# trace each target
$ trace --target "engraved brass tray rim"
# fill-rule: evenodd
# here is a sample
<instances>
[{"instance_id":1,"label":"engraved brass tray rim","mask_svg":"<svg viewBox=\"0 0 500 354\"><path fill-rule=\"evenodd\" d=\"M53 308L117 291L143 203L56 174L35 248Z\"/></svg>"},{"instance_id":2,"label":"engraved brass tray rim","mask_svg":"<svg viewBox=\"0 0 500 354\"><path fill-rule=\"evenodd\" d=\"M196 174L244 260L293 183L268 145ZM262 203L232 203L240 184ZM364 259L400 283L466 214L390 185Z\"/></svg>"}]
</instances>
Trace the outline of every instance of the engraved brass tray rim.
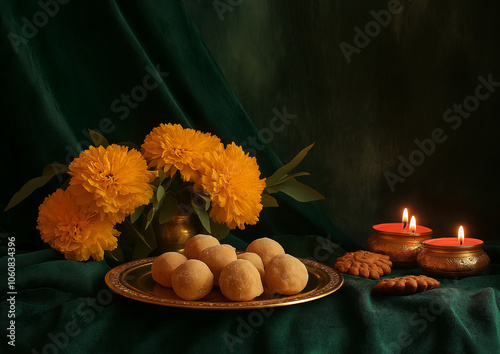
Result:
<instances>
[{"instance_id":1,"label":"engraved brass tray rim","mask_svg":"<svg viewBox=\"0 0 500 354\"><path fill-rule=\"evenodd\" d=\"M184 300L179 298L175 299L163 297L153 294L150 290L134 286L125 277L132 271L139 271L142 277L150 277L151 272L150 269L152 263L156 257L151 257L129 262L118 266L108 271L105 277L105 281L108 287L113 291L118 294L131 299L147 303L172 307L196 309L228 310L251 309L286 306L312 301L327 296L339 289L343 284L344 280L341 274L337 270L325 265L309 259L297 258L304 263L308 271L310 277L314 276L318 279L317 284L313 289L295 295L283 296L275 298L271 297L259 300L263 295L251 301L241 302L235 302L228 300L224 302L218 301L204 301L203 299L194 301Z\"/></svg>"}]
</instances>

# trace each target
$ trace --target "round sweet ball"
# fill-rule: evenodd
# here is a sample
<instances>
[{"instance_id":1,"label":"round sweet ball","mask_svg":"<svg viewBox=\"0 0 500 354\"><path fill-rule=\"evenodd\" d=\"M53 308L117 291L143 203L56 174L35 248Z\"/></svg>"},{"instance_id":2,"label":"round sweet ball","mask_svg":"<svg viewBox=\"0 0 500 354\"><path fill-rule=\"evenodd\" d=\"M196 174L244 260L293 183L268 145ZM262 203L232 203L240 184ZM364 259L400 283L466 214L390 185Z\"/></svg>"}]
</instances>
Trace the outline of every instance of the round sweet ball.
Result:
<instances>
[{"instance_id":1,"label":"round sweet ball","mask_svg":"<svg viewBox=\"0 0 500 354\"><path fill-rule=\"evenodd\" d=\"M237 259L237 256L235 248L231 246L226 244L217 245L206 248L200 253L199 260L205 263L209 267L211 271L214 276L214 285L218 286L219 275L224 267L233 261Z\"/></svg>"},{"instance_id":2,"label":"round sweet ball","mask_svg":"<svg viewBox=\"0 0 500 354\"><path fill-rule=\"evenodd\" d=\"M172 273L172 287L177 296L185 300L198 300L209 294L213 286L213 281L214 277L209 268L205 263L195 259L190 259L178 266Z\"/></svg>"},{"instance_id":3,"label":"round sweet ball","mask_svg":"<svg viewBox=\"0 0 500 354\"><path fill-rule=\"evenodd\" d=\"M223 295L230 300L235 301L249 301L262 294L264 291L260 275L257 269L249 260L239 259L232 262L222 269L219 279L219 286Z\"/></svg>"},{"instance_id":4,"label":"round sweet ball","mask_svg":"<svg viewBox=\"0 0 500 354\"><path fill-rule=\"evenodd\" d=\"M277 293L285 295L292 295L301 292L306 286L309 278L307 269L303 263L298 259L288 254L282 254L274 257L269 263L265 271L265 281L270 290Z\"/></svg>"},{"instance_id":5,"label":"round sweet ball","mask_svg":"<svg viewBox=\"0 0 500 354\"><path fill-rule=\"evenodd\" d=\"M210 235L198 234L188 239L185 245L184 255L189 259L199 259L200 254L204 249L213 246L221 244L216 238Z\"/></svg>"},{"instance_id":6,"label":"round sweet ball","mask_svg":"<svg viewBox=\"0 0 500 354\"><path fill-rule=\"evenodd\" d=\"M264 273L265 275L264 266L262 260L258 254L251 252L245 252L240 254L236 257L239 259L244 259L249 261L256 267L260 274L262 280L264 280Z\"/></svg>"},{"instance_id":7,"label":"round sweet ball","mask_svg":"<svg viewBox=\"0 0 500 354\"><path fill-rule=\"evenodd\" d=\"M163 286L168 287L172 287L172 274L175 269L181 264L188 260L184 255L177 252L166 252L157 257L153 262L151 267L152 277L156 282Z\"/></svg>"},{"instance_id":8,"label":"round sweet ball","mask_svg":"<svg viewBox=\"0 0 500 354\"><path fill-rule=\"evenodd\" d=\"M260 238L251 242L247 247L246 252L252 252L257 254L261 257L264 267L266 267L270 260L277 255L285 254L283 247L276 241L269 238Z\"/></svg>"}]
</instances>

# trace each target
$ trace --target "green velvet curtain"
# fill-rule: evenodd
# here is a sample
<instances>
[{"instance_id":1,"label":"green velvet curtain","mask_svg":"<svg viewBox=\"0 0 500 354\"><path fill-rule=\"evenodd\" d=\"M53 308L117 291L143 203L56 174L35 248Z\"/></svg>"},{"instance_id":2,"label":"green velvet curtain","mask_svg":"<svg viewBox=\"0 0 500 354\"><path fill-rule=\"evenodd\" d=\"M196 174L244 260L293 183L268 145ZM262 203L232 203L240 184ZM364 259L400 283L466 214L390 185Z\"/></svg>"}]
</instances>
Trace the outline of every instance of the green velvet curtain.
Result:
<instances>
[{"instance_id":1,"label":"green velvet curtain","mask_svg":"<svg viewBox=\"0 0 500 354\"><path fill-rule=\"evenodd\" d=\"M256 128L227 83L203 42L181 1L57 1L48 0L37 3L29 1L7 1L1 3L2 25L0 68L2 77L1 90L1 113L3 118L2 161L8 173L3 174L2 205L6 205L12 194L31 178L39 175L45 165L54 162L67 163L91 143L87 129L99 131L111 142L131 141L139 145L150 130L161 122L173 122L216 134L226 143L243 141L248 137L257 135ZM357 248L356 244L343 235L320 211L314 203L300 204L285 198L277 210L264 210L259 224L238 235L248 240L261 236L286 233L323 235L330 238L347 249ZM26 234L33 230L37 206L45 195L58 183L54 181L50 186L37 193L22 205L3 214L1 224L8 233ZM279 159L267 145L257 156L263 177L268 176L281 165ZM38 235L31 233L26 242L33 243Z\"/></svg>"},{"instance_id":2,"label":"green velvet curtain","mask_svg":"<svg viewBox=\"0 0 500 354\"><path fill-rule=\"evenodd\" d=\"M277 353L388 353L443 352L500 353L499 276L498 249L487 250L493 262L483 275L460 280L443 280L439 289L405 297L386 297L373 293L374 280L345 275L345 283L336 293L309 303L269 310L201 311L163 307L134 301L110 292L103 281L111 266L104 262L72 262L42 243L35 228L38 204L60 184L56 179L14 208L0 215L0 326L2 330L0 353L155 353L159 352L188 353ZM161 122L174 122L216 134L225 142L240 142L257 133L251 118L245 112L212 58L180 0L115 1L111 0L1 0L0 5L1 28L0 43L1 188L0 204L5 207L12 194L31 178L40 174L44 165L54 162L67 163L90 143L87 129L99 130L111 142L131 141L140 144L145 135ZM282 243L287 253L333 265L337 256L335 243L348 250L359 247L339 231L314 203L301 204L280 197L280 209L265 209L257 226L229 235L226 241L239 249L244 248L249 240L263 236L272 236ZM256 154L264 177L281 165L279 158L267 147ZM9 240L16 243L14 295L10 295L9 254ZM11 297L14 297L16 347L8 345L10 321ZM418 269L394 271L391 276L422 273Z\"/></svg>"}]
</instances>

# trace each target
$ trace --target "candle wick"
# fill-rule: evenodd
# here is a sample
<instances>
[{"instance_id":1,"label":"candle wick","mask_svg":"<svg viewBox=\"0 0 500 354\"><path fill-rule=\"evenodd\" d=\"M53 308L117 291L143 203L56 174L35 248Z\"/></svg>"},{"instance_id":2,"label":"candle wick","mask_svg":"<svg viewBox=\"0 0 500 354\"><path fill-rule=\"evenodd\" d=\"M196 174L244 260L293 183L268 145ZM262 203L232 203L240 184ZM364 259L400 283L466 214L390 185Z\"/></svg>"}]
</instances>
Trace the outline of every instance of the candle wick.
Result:
<instances>
[{"instance_id":1,"label":"candle wick","mask_svg":"<svg viewBox=\"0 0 500 354\"><path fill-rule=\"evenodd\" d=\"M461 246L463 241L461 240L460 240L460 244Z\"/></svg>"},{"instance_id":2,"label":"candle wick","mask_svg":"<svg viewBox=\"0 0 500 354\"><path fill-rule=\"evenodd\" d=\"M404 222L403 221L404 227L403 225L403 230L406 229L406 224L408 223Z\"/></svg>"}]
</instances>

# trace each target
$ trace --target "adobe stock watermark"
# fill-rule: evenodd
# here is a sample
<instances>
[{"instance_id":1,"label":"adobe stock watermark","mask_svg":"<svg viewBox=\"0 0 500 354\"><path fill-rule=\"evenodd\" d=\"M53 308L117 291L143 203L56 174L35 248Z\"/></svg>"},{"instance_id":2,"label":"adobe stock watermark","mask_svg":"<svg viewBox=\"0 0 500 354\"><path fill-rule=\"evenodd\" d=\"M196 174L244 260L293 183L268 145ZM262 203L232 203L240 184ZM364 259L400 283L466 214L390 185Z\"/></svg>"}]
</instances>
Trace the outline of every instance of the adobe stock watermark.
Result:
<instances>
[{"instance_id":1,"label":"adobe stock watermark","mask_svg":"<svg viewBox=\"0 0 500 354\"><path fill-rule=\"evenodd\" d=\"M245 340L252 336L257 329L263 325L265 318L268 318L274 311L274 307L270 307L268 308L262 308L256 309L251 311L247 314L243 316L238 316L236 320L238 324L235 331L235 335L229 332L225 332L222 336L227 348L231 353L235 353L235 346L244 344ZM272 294L270 298L278 298L281 296L278 294Z\"/></svg>"},{"instance_id":2,"label":"adobe stock watermark","mask_svg":"<svg viewBox=\"0 0 500 354\"><path fill-rule=\"evenodd\" d=\"M235 8L243 3L244 0L213 0L212 4L221 22L225 20L224 14L227 12L233 12Z\"/></svg>"},{"instance_id":3,"label":"adobe stock watermark","mask_svg":"<svg viewBox=\"0 0 500 354\"><path fill-rule=\"evenodd\" d=\"M122 93L119 97L113 100L110 104L110 109L115 115L114 120L108 117L103 117L98 124L98 128L91 129L102 135L109 134L116 130L115 120L123 121L129 116L131 111L135 109L148 97L148 93L156 89L163 80L168 77L171 73L162 71L159 64L154 67L149 65L145 67L146 73L139 84L133 87L127 92ZM81 132L85 138L79 141L76 148L68 145L65 148L67 152L65 160L67 166L74 158L79 156L81 150L85 149L92 145L92 139L88 130L84 129ZM64 179L60 174L56 174L60 183ZM53 164L60 164L60 162L54 161ZM53 166L54 169L58 168Z\"/></svg>"},{"instance_id":4,"label":"adobe stock watermark","mask_svg":"<svg viewBox=\"0 0 500 354\"><path fill-rule=\"evenodd\" d=\"M68 321L65 325L63 330L54 334L51 332L47 335L49 342L44 345L39 351L34 348L31 351L32 354L56 354L66 349L72 339L79 335L83 329L74 321ZM95 298L87 298L76 307L76 314L83 319L88 324L94 321L98 314L102 312L106 306L107 306L112 302L113 296L112 292L107 289L101 289L97 294Z\"/></svg>"},{"instance_id":5,"label":"adobe stock watermark","mask_svg":"<svg viewBox=\"0 0 500 354\"><path fill-rule=\"evenodd\" d=\"M261 151L265 148L265 144L269 144L274 138L275 134L281 132L289 125L292 120L296 119L297 115L295 114L289 114L287 111L287 107L283 106L281 113L277 108L273 108L272 111L274 115L270 120L268 126L259 130L257 137L251 136L247 137L240 145L246 153L248 153L252 156L256 156L257 151Z\"/></svg>"},{"instance_id":6,"label":"adobe stock watermark","mask_svg":"<svg viewBox=\"0 0 500 354\"><path fill-rule=\"evenodd\" d=\"M450 303L456 298L459 291L458 289L449 287L441 296L432 299L426 307L419 307L418 311L413 312L408 318L408 326L399 333L396 341L390 343L385 347L388 353L398 354L402 352L403 349L408 347L414 343L418 336L425 332L447 308L449 308ZM458 280L454 279L450 280L456 284Z\"/></svg>"},{"instance_id":7,"label":"adobe stock watermark","mask_svg":"<svg viewBox=\"0 0 500 354\"><path fill-rule=\"evenodd\" d=\"M16 297L17 293L16 288L16 261L15 257L16 253L15 237L5 233L0 234L1 239L6 238L7 242L7 289L6 295L8 296L6 301L9 305L8 311L5 317L8 318L7 337L8 341L7 342L9 346L16 347Z\"/></svg>"},{"instance_id":8,"label":"adobe stock watermark","mask_svg":"<svg viewBox=\"0 0 500 354\"><path fill-rule=\"evenodd\" d=\"M326 238L319 236L316 237L318 244L314 249L312 256L313 259L317 261L322 263L328 260L332 255L336 255L338 257L342 256L345 253L340 253L341 249L340 244L332 242L330 233Z\"/></svg>"},{"instance_id":9,"label":"adobe stock watermark","mask_svg":"<svg viewBox=\"0 0 500 354\"><path fill-rule=\"evenodd\" d=\"M46 26L50 21L53 18L59 13L61 6L59 6L68 4L70 0L41 0L37 2L40 9L33 14L29 20L25 15L20 19L23 24L19 33L9 32L7 36L16 54L18 54L20 46L28 43L28 41L36 36L42 28Z\"/></svg>"},{"instance_id":10,"label":"adobe stock watermark","mask_svg":"<svg viewBox=\"0 0 500 354\"><path fill-rule=\"evenodd\" d=\"M444 129L437 127L430 132L430 137L421 140L417 139L413 140L416 147L405 157L399 154L398 159L399 163L397 169L397 173L389 171L384 171L384 176L391 191L395 191L397 183L402 183L416 171L416 167L421 166L426 160L430 156L435 152L438 145L446 141L448 137ZM497 87L500 87L500 82L493 81L492 74L489 74L486 78L480 75L476 78L479 82L474 91L474 95L466 96L461 103L456 103L450 108L443 113L442 120L450 125L451 130L456 130L462 125L464 120L469 118L480 106L481 101L487 100L495 92Z\"/></svg>"},{"instance_id":11,"label":"adobe stock watermark","mask_svg":"<svg viewBox=\"0 0 500 354\"><path fill-rule=\"evenodd\" d=\"M382 29L387 27L390 23L393 17L394 16L402 12L403 8L399 0L389 0L387 4L387 9L383 9L379 11L370 10L370 14L373 18L373 20L366 23L363 30L357 26L354 27L354 32L353 45L342 41L339 46L348 64L352 61L351 56L354 54L360 54L362 49L366 48L370 44L372 39L376 37L381 33Z\"/></svg>"}]
</instances>

